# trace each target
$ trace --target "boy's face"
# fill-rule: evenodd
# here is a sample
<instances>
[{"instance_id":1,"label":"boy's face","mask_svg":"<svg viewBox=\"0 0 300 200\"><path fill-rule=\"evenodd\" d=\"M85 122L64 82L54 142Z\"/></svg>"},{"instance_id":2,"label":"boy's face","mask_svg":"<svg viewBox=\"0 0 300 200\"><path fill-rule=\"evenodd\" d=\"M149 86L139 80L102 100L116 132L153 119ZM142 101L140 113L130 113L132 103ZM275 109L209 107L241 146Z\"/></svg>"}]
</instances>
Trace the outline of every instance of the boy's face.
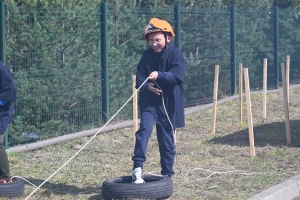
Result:
<instances>
[{"instance_id":1,"label":"boy's face","mask_svg":"<svg viewBox=\"0 0 300 200\"><path fill-rule=\"evenodd\" d=\"M165 46L166 42L164 34L161 32L153 32L155 33L150 33L148 36L148 44L152 47L155 52L161 52L162 50ZM167 36L167 42L170 42L169 36Z\"/></svg>"}]
</instances>

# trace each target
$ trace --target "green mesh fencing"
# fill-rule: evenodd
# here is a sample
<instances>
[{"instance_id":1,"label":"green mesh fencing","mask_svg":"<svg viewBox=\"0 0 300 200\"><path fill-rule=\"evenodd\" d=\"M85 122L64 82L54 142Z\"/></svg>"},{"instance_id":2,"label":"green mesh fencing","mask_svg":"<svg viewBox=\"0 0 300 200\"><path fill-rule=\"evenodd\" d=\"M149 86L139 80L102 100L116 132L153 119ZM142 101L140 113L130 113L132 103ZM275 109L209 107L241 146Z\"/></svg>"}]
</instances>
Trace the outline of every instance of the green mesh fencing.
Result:
<instances>
[{"instance_id":1,"label":"green mesh fencing","mask_svg":"<svg viewBox=\"0 0 300 200\"><path fill-rule=\"evenodd\" d=\"M250 9L237 9L236 12L237 50L237 63L242 63L244 68L248 68L248 72L250 79L250 86L252 90L258 90L263 88L263 62L264 58L267 58L268 64L268 77L267 75L268 82L267 84L268 88L274 88L274 45L274 13L268 10Z\"/></svg>"},{"instance_id":2,"label":"green mesh fencing","mask_svg":"<svg viewBox=\"0 0 300 200\"><path fill-rule=\"evenodd\" d=\"M279 62L286 62L286 56L289 55L290 57L290 82L295 84L300 82L300 56L299 58L300 52L300 36L299 32L300 26L300 14L299 10L289 9L278 9L278 25L279 33L278 40L279 58ZM281 73L281 69L279 66L279 70ZM279 77L281 81L281 74Z\"/></svg>"},{"instance_id":3,"label":"green mesh fencing","mask_svg":"<svg viewBox=\"0 0 300 200\"><path fill-rule=\"evenodd\" d=\"M200 104L208 103L212 102L214 83L215 65L219 65L220 69L219 77L219 96L230 95L230 19L229 10L212 10L208 11L207 9L181 9L181 49L187 63L187 69L185 81L186 106L192 106Z\"/></svg>"},{"instance_id":4,"label":"green mesh fencing","mask_svg":"<svg viewBox=\"0 0 300 200\"><path fill-rule=\"evenodd\" d=\"M100 65L99 60L100 51L99 44L99 14L98 10L92 9L73 9L71 10L7 7L6 14L7 67L12 71L17 87L17 100L15 104L15 111L13 123L9 129L9 139L10 145L13 145L38 139L41 140L83 130L99 127L101 123Z\"/></svg>"},{"instance_id":5,"label":"green mesh fencing","mask_svg":"<svg viewBox=\"0 0 300 200\"><path fill-rule=\"evenodd\" d=\"M29 142L33 140L41 140L75 132L100 127L103 123L101 117L101 80L100 43L102 35L100 29L100 9L62 9L23 8L10 6L6 8L6 40L7 66L12 72L16 82L18 99L15 105L15 113L13 123L9 129L9 137L10 146ZM234 13L229 9L224 8L192 9L180 8L180 31L176 36L180 42L180 48L185 58L187 65L186 75L184 85L186 100L186 107L212 102L215 64L220 66L218 97L222 98L231 95L232 88L238 86L231 83L238 78L238 63L249 69L250 83L251 90L262 90L263 59L268 58L268 88L275 88L274 82L282 80L275 80L280 72L280 62L285 62L286 56L290 54L291 62L291 73L290 82L299 83L299 64L300 36L298 32L300 24L299 11L288 9L273 9L254 9L236 8ZM167 19L174 28L174 8L154 8L116 7L109 5L107 10L108 36L108 45L109 109L111 117L128 99L132 94L132 77L135 73L136 67L143 52L148 46L143 37L144 28L152 17ZM132 119L132 101L115 117L115 122ZM232 28L235 27L236 41L232 39ZM236 58L236 66L233 66L232 58ZM236 54L232 50L232 46L236 46ZM278 51L278 62L274 58ZM230 19L235 15L235 23ZM278 22L278 30L276 30L275 22ZM276 44L276 35L278 39Z\"/></svg>"}]
</instances>

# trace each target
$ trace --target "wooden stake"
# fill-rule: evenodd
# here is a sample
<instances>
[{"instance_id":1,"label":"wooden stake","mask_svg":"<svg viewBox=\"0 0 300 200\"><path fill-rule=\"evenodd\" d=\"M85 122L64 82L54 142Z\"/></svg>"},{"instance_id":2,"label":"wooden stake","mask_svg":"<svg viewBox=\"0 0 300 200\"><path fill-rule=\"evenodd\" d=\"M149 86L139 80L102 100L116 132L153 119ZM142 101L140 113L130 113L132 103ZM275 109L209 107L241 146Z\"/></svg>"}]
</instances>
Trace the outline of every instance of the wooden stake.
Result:
<instances>
[{"instance_id":1,"label":"wooden stake","mask_svg":"<svg viewBox=\"0 0 300 200\"><path fill-rule=\"evenodd\" d=\"M283 63L281 63L282 80L283 91L284 103L285 120L286 130L287 144L290 144L291 142L290 123L289 116L289 109L287 97L287 92L286 79L285 68L285 64Z\"/></svg>"},{"instance_id":2,"label":"wooden stake","mask_svg":"<svg viewBox=\"0 0 300 200\"><path fill-rule=\"evenodd\" d=\"M243 110L242 112L243 97L243 93L242 95L243 91L243 64L241 63L239 63L239 123L242 124L242 116Z\"/></svg>"},{"instance_id":3,"label":"wooden stake","mask_svg":"<svg viewBox=\"0 0 300 200\"><path fill-rule=\"evenodd\" d=\"M288 107L289 105L289 94L290 78L290 57L288 54L286 57L286 79L287 93L287 97Z\"/></svg>"},{"instance_id":4,"label":"wooden stake","mask_svg":"<svg viewBox=\"0 0 300 200\"><path fill-rule=\"evenodd\" d=\"M217 105L218 88L218 84L219 70L219 65L215 65L215 69L214 86L213 103L213 110L212 127L212 134L215 134L216 123L216 119Z\"/></svg>"},{"instance_id":5,"label":"wooden stake","mask_svg":"<svg viewBox=\"0 0 300 200\"><path fill-rule=\"evenodd\" d=\"M134 146L135 144L135 134L138 129L138 106L137 102L138 102L137 98L137 94L133 96L133 126L134 142ZM132 81L133 95L136 91L136 87L135 89L136 81L136 77L134 74L132 77Z\"/></svg>"},{"instance_id":6,"label":"wooden stake","mask_svg":"<svg viewBox=\"0 0 300 200\"><path fill-rule=\"evenodd\" d=\"M250 148L250 156L253 157L255 156L255 150L254 139L253 128L252 115L251 104L250 87L249 83L248 68L244 68L244 75L245 87L246 99L247 107L248 125L249 136Z\"/></svg>"},{"instance_id":7,"label":"wooden stake","mask_svg":"<svg viewBox=\"0 0 300 200\"><path fill-rule=\"evenodd\" d=\"M267 106L266 104L267 102L267 58L264 58L263 71L263 118L266 119L266 112L267 108L266 110Z\"/></svg>"}]
</instances>

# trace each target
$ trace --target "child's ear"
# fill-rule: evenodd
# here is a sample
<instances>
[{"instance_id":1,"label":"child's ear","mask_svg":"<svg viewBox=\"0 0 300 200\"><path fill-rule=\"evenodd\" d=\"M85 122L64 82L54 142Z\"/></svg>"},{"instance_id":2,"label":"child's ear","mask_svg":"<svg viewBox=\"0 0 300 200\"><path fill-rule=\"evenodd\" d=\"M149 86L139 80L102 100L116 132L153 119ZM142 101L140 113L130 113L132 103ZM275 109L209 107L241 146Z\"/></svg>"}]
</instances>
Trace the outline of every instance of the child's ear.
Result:
<instances>
[{"instance_id":1,"label":"child's ear","mask_svg":"<svg viewBox=\"0 0 300 200\"><path fill-rule=\"evenodd\" d=\"M174 36L172 36L168 34L167 37L167 42L170 42L173 37Z\"/></svg>"}]
</instances>

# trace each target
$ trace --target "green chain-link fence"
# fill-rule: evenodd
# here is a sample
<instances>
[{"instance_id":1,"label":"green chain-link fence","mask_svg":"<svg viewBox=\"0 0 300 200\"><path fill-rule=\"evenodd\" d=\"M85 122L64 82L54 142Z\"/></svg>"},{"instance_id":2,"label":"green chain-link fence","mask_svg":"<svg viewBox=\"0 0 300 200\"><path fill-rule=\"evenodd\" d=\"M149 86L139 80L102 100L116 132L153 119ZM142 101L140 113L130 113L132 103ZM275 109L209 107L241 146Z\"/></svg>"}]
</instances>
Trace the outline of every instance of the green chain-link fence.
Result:
<instances>
[{"instance_id":1,"label":"green chain-link fence","mask_svg":"<svg viewBox=\"0 0 300 200\"><path fill-rule=\"evenodd\" d=\"M14 7L6 7L6 63L8 68L12 71L17 87L17 100L15 104L15 111L13 123L9 129L9 139L10 145L13 145L35 139L45 139L100 126L101 122L100 64L99 39L99 13L97 9L64 10L56 9L26 8Z\"/></svg>"},{"instance_id":2,"label":"green chain-link fence","mask_svg":"<svg viewBox=\"0 0 300 200\"><path fill-rule=\"evenodd\" d=\"M219 89L218 93L220 98L234 94L236 90L238 64L243 63L244 67L249 67L250 85L253 90L260 90L262 86L262 73L263 59L268 57L268 88L275 88L279 87L279 62L285 62L286 55L291 55L291 82L295 83L299 81L299 62L300 34L296 33L300 26L299 13L294 10L280 9L276 7L266 10L232 8L196 9L184 9L177 5L172 8L155 8L116 7L109 5L103 7L103 2L102 7L91 9L56 9L26 8L7 6L5 10L5 38L6 44L5 55L7 67L11 70L17 84L18 96L13 123L9 129L9 144L14 145L30 142L28 138L41 140L79 131L100 127L103 123L103 111L108 107L106 112L108 118L115 113L132 94L132 76L143 51L148 46L143 38L143 31L150 18L155 17L166 19L175 27L176 41L172 41L180 48L187 62L187 68L184 86L186 95L186 107L211 102L212 100L215 64L220 66ZM127 120L132 118L132 105L128 104L116 118L115 121ZM107 76L103 76L104 64L108 63ZM108 29L103 28L106 23ZM107 80L107 87L103 84Z\"/></svg>"}]
</instances>

